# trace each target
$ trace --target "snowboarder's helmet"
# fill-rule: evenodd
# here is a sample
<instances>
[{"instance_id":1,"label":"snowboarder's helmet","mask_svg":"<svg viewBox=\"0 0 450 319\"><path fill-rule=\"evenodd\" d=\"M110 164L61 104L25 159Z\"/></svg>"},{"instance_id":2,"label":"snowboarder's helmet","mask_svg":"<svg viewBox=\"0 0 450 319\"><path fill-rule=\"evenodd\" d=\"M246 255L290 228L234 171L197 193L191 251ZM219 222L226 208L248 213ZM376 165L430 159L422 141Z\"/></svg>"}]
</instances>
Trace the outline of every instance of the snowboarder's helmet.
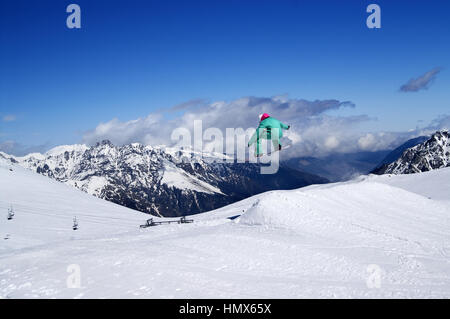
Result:
<instances>
[{"instance_id":1,"label":"snowboarder's helmet","mask_svg":"<svg viewBox=\"0 0 450 319\"><path fill-rule=\"evenodd\" d=\"M266 113L262 113L264 114L260 114L259 117L260 121L262 121L269 117L271 117Z\"/></svg>"}]
</instances>

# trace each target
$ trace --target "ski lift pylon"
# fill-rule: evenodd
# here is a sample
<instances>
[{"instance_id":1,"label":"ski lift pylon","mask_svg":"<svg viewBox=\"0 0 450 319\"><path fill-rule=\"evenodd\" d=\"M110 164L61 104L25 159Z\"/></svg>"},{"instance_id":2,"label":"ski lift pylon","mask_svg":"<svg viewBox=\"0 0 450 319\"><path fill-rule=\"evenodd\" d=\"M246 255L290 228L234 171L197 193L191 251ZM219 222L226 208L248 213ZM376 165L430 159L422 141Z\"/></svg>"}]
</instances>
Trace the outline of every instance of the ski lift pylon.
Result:
<instances>
[{"instance_id":1,"label":"ski lift pylon","mask_svg":"<svg viewBox=\"0 0 450 319\"><path fill-rule=\"evenodd\" d=\"M15 214L14 215L14 211L12 206L12 204L10 208L8 208L8 213L7 218L8 220L12 220Z\"/></svg>"},{"instance_id":2,"label":"ski lift pylon","mask_svg":"<svg viewBox=\"0 0 450 319\"><path fill-rule=\"evenodd\" d=\"M77 230L78 228L78 222L76 216L75 216L73 220L73 228L72 226L73 230Z\"/></svg>"}]
</instances>

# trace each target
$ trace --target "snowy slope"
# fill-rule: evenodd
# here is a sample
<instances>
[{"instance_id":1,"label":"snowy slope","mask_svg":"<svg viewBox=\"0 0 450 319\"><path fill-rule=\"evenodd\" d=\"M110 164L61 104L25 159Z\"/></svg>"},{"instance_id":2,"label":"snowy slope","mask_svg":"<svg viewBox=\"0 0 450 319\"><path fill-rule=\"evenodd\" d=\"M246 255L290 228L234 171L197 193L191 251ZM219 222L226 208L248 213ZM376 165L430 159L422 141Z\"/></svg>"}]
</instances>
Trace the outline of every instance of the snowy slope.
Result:
<instances>
[{"instance_id":1,"label":"snowy slope","mask_svg":"<svg viewBox=\"0 0 450 319\"><path fill-rule=\"evenodd\" d=\"M212 194L216 193L223 194L220 189L203 181L199 179L194 176L190 175L185 171L174 164L166 160L162 174L161 183L168 185L170 187L174 187L185 191L188 190L192 190L205 193Z\"/></svg>"},{"instance_id":2,"label":"snowy slope","mask_svg":"<svg viewBox=\"0 0 450 319\"><path fill-rule=\"evenodd\" d=\"M312 186L292 191L273 191L255 196L214 211L193 216L194 224L159 226L140 230L138 226L145 216L97 199L17 167L12 172L0 161L0 209L5 212L11 202L17 211L13 221L0 220L0 234L10 233L10 239L2 241L0 252L0 296L12 298L30 297L83 298L139 297L149 298L297 298L320 297L363 298L450 297L450 194L448 187L450 168L428 173L400 176L363 176L351 182ZM67 288L68 265L79 265L81 272L81 288ZM71 218L76 212L79 217L80 229L75 232L71 230ZM225 217L243 214L232 222ZM372 281L374 275L379 275L379 281Z\"/></svg>"},{"instance_id":3,"label":"snowy slope","mask_svg":"<svg viewBox=\"0 0 450 319\"><path fill-rule=\"evenodd\" d=\"M124 232L135 229L137 224L145 219L148 215L96 198L73 188L15 165L7 164L5 160L0 158L0 238L2 242L0 252L8 251L12 248L21 248L78 238L91 238L98 235ZM7 221L7 209L12 205L15 212L15 219ZM71 231L75 215L80 222L80 228L76 233ZM8 240L2 240L8 233L12 237Z\"/></svg>"},{"instance_id":4,"label":"snowy slope","mask_svg":"<svg viewBox=\"0 0 450 319\"><path fill-rule=\"evenodd\" d=\"M450 168L444 168L442 169L425 172L418 174L412 178L406 175L383 175L377 176L371 175L371 178L376 181L384 183L397 187L434 199L439 200L450 201Z\"/></svg>"}]
</instances>

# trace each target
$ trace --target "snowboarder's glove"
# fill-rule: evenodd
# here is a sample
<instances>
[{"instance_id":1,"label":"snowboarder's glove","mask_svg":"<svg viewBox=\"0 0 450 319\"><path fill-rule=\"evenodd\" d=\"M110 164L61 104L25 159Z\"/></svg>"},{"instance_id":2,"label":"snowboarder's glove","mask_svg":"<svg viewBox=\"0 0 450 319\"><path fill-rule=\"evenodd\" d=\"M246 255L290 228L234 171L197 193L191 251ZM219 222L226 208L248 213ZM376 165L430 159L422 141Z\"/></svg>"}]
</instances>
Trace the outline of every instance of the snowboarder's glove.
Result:
<instances>
[{"instance_id":1,"label":"snowboarder's glove","mask_svg":"<svg viewBox=\"0 0 450 319\"><path fill-rule=\"evenodd\" d=\"M290 128L290 125L289 124L287 130L291 129Z\"/></svg>"}]
</instances>

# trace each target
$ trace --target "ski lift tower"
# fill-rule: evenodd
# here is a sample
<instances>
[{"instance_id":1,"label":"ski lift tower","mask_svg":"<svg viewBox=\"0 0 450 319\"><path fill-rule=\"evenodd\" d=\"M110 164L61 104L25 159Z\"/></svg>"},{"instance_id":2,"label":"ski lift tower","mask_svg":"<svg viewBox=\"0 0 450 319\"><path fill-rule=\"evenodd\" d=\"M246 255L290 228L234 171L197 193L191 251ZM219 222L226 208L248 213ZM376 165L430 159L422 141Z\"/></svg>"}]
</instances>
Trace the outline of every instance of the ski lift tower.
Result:
<instances>
[{"instance_id":1,"label":"ski lift tower","mask_svg":"<svg viewBox=\"0 0 450 319\"><path fill-rule=\"evenodd\" d=\"M12 206L8 209L8 213L7 218L8 220L12 220L15 214Z\"/></svg>"},{"instance_id":2,"label":"ski lift tower","mask_svg":"<svg viewBox=\"0 0 450 319\"><path fill-rule=\"evenodd\" d=\"M77 230L78 228L78 222L76 216L75 216L73 220L73 228L72 226L73 230Z\"/></svg>"}]
</instances>

